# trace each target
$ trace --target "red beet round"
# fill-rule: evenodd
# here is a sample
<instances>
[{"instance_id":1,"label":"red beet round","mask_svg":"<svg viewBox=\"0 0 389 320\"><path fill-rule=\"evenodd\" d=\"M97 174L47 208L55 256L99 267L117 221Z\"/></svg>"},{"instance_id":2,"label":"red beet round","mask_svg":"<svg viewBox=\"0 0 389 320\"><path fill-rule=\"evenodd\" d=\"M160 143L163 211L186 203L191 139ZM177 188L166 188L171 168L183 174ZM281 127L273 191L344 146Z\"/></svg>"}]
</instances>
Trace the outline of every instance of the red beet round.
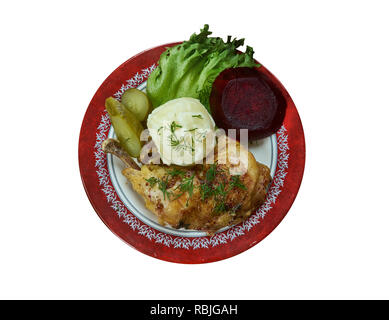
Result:
<instances>
[{"instance_id":1,"label":"red beet round","mask_svg":"<svg viewBox=\"0 0 389 320\"><path fill-rule=\"evenodd\" d=\"M254 68L241 67L239 68L229 68L220 73L214 82L210 97L210 104L212 115L217 126L224 129L239 129L248 129L249 135L249 140L254 140L263 138L271 135L279 129L283 122L285 116L286 106L286 101L281 92L271 81L269 78Z\"/></svg>"}]
</instances>

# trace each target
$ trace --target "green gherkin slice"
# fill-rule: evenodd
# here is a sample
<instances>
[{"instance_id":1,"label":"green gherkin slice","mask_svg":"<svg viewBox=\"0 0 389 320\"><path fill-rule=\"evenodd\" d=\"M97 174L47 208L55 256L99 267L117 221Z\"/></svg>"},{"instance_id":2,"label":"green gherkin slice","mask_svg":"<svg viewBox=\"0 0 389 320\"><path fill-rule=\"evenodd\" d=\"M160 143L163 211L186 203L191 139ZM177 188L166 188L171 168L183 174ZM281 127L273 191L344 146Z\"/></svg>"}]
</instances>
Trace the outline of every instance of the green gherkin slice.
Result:
<instances>
[{"instance_id":1,"label":"green gherkin slice","mask_svg":"<svg viewBox=\"0 0 389 320\"><path fill-rule=\"evenodd\" d=\"M123 93L121 100L122 104L131 112L136 116L139 121L144 121L148 115L151 109L151 104L146 94L140 90L134 88L130 88Z\"/></svg>"},{"instance_id":2,"label":"green gherkin slice","mask_svg":"<svg viewBox=\"0 0 389 320\"><path fill-rule=\"evenodd\" d=\"M143 130L143 126L134 114L126 108L122 103L111 97L106 99L105 104L106 109L109 114L114 130L119 141L121 145L130 156L135 157L139 157L142 145L140 139L140 135Z\"/></svg>"}]
</instances>

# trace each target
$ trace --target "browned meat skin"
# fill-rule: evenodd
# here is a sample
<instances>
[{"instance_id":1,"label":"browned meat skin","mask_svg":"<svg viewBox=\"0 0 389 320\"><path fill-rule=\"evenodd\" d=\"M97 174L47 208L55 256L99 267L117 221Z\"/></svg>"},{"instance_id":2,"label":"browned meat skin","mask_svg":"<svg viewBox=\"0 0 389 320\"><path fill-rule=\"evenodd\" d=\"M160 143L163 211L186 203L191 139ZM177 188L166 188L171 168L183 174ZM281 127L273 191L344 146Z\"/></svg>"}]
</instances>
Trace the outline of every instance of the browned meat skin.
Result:
<instances>
[{"instance_id":1,"label":"browned meat skin","mask_svg":"<svg viewBox=\"0 0 389 320\"><path fill-rule=\"evenodd\" d=\"M175 167L185 172L185 176L172 176L168 174L175 166L157 165L151 164L142 166L140 170L129 167L123 170L123 173L131 183L135 191L143 197L147 208L158 216L161 225L167 224L173 227L206 231L211 235L221 228L239 223L251 215L252 211L264 202L268 186L271 181L270 171L268 167L257 162L252 154L236 141L223 136L218 138L220 143L224 139L228 143L214 152L214 159L216 163L216 174L212 182L207 181L210 188L215 188L222 184L225 188L226 195L223 201L223 210L215 210L220 202L218 198L211 196L204 199L200 191L200 186L207 184L206 172L211 168L209 164L202 164L191 167ZM191 198L187 192L181 192L179 187L183 180L193 176L193 193ZM148 181L151 178L167 181L165 194L157 184L151 185ZM233 176L241 172L245 172L239 176L240 183L245 187L232 185ZM235 143L236 151L228 147Z\"/></svg>"}]
</instances>

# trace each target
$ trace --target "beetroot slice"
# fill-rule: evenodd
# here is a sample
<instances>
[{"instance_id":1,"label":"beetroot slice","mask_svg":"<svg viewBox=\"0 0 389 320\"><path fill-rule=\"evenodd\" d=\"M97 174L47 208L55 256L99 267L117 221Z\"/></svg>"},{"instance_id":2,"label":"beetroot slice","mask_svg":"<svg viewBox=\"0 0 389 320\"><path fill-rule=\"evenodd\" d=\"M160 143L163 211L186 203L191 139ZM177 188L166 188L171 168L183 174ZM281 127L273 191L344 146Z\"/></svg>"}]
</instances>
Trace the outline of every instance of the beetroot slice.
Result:
<instances>
[{"instance_id":1,"label":"beetroot slice","mask_svg":"<svg viewBox=\"0 0 389 320\"><path fill-rule=\"evenodd\" d=\"M249 140L254 140L264 138L273 134L279 129L283 122L285 116L286 106L286 101L281 92L271 81L269 78L254 68L241 67L237 68L229 68L220 73L214 82L210 97L210 104L212 115L217 126L224 129L248 129L249 133Z\"/></svg>"}]
</instances>

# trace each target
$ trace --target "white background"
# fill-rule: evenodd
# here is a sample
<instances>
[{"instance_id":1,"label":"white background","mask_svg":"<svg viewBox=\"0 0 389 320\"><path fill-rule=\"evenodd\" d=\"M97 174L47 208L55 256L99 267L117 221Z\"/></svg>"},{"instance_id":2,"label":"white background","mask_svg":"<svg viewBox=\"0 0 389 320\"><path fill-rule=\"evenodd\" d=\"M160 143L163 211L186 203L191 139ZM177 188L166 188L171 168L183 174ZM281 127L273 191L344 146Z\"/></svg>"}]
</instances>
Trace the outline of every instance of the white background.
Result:
<instances>
[{"instance_id":1,"label":"white background","mask_svg":"<svg viewBox=\"0 0 389 320\"><path fill-rule=\"evenodd\" d=\"M153 1L3 1L0 6L1 49L0 54L1 125L0 226L0 299L46 299L114 299L331 299L389 298L388 121L389 25L387 1ZM184 40L202 27L207 22L215 35L243 37L255 50L255 57L276 75L289 91L300 113L306 136L307 153L304 179L295 203L282 223L259 245L233 258L205 265L181 265L156 260L132 249L110 232L94 212L83 189L78 168L78 137L84 113L94 93L106 77L120 64L138 52L163 43Z\"/></svg>"}]
</instances>

